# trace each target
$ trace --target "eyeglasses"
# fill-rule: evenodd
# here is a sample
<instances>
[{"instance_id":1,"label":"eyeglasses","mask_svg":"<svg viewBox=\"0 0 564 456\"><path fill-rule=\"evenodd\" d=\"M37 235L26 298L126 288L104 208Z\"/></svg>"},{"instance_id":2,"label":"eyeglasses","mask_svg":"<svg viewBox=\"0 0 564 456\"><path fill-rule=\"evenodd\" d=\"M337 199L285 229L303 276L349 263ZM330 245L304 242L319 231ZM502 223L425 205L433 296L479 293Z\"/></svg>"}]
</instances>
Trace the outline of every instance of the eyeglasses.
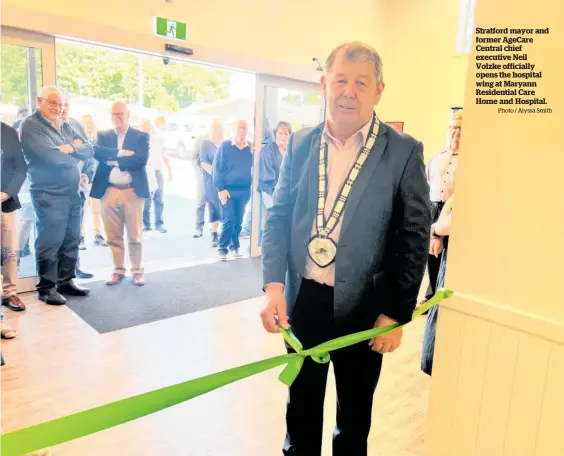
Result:
<instances>
[{"instance_id":1,"label":"eyeglasses","mask_svg":"<svg viewBox=\"0 0 564 456\"><path fill-rule=\"evenodd\" d=\"M44 101L51 107L57 107L60 109L64 108L63 107L63 104L58 102L57 101L44 98L40 98Z\"/></svg>"}]
</instances>

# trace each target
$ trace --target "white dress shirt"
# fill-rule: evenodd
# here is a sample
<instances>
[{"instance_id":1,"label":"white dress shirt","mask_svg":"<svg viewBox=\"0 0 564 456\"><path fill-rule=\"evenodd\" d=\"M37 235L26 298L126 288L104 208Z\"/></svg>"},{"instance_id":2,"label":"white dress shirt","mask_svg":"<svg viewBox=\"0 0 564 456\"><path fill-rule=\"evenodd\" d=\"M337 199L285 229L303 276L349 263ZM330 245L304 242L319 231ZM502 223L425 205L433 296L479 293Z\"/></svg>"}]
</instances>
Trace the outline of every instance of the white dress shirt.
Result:
<instances>
[{"instance_id":1,"label":"white dress shirt","mask_svg":"<svg viewBox=\"0 0 564 456\"><path fill-rule=\"evenodd\" d=\"M130 172L120 170L119 166L114 166L110 173L109 178L109 183L117 185L126 185L132 183L132 178ZM124 133L120 134L116 132L118 136L118 150L121 150L123 145L124 140L129 128L124 132Z\"/></svg>"},{"instance_id":2,"label":"white dress shirt","mask_svg":"<svg viewBox=\"0 0 564 456\"><path fill-rule=\"evenodd\" d=\"M458 163L458 154L453 154L449 149L445 149L431 159L427 167L427 177L430 188L430 200L433 202L446 202L454 192L454 179Z\"/></svg>"},{"instance_id":3,"label":"white dress shirt","mask_svg":"<svg viewBox=\"0 0 564 456\"><path fill-rule=\"evenodd\" d=\"M358 157L360 152L366 141L372 120L363 127L352 136L343 144L331 134L328 124L327 123L323 134L328 145L327 156L327 194L325 208L325 221L330 215L335 201L338 196L351 169ZM318 267L307 254L306 267L306 279L310 279L322 284L334 286L335 270L335 262L324 268ZM344 212L329 237L336 243L338 253L338 244ZM317 216L315 216L312 227L312 236L317 233ZM378 134L379 122L377 118L374 130L374 134ZM346 204L344 211L346 211Z\"/></svg>"},{"instance_id":4,"label":"white dress shirt","mask_svg":"<svg viewBox=\"0 0 564 456\"><path fill-rule=\"evenodd\" d=\"M165 138L161 132L156 131L150 135L149 154L149 163L153 171L163 171L164 159L166 155L166 151Z\"/></svg>"}]
</instances>

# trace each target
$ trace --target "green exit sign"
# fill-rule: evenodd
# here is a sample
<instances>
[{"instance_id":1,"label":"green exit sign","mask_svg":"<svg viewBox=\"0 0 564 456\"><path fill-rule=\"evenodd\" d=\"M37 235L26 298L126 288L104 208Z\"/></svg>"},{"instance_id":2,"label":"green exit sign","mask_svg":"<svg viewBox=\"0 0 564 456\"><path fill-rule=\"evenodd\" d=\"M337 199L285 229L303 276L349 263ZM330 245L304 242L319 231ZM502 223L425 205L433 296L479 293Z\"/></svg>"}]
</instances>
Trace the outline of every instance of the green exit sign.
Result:
<instances>
[{"instance_id":1,"label":"green exit sign","mask_svg":"<svg viewBox=\"0 0 564 456\"><path fill-rule=\"evenodd\" d=\"M155 17L155 32L157 36L186 41L187 30L186 23L175 21L160 17Z\"/></svg>"}]
</instances>

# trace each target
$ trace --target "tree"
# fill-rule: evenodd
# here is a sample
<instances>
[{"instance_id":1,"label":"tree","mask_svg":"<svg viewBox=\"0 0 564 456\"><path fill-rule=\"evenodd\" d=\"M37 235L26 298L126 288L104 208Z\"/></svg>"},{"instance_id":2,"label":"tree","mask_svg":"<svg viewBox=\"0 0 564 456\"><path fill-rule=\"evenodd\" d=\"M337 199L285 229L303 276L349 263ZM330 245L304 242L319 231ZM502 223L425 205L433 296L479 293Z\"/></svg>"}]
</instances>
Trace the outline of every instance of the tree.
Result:
<instances>
[{"instance_id":1,"label":"tree","mask_svg":"<svg viewBox=\"0 0 564 456\"><path fill-rule=\"evenodd\" d=\"M130 103L138 103L140 90L142 90L142 100L145 107L158 109L164 112L172 112L188 107L195 102L198 96L207 102L222 99L228 97L229 77L228 71L174 61L165 66L161 57L136 54L104 47L64 41L57 41L57 67L58 83L73 95L82 95L109 100L124 99Z\"/></svg>"},{"instance_id":2,"label":"tree","mask_svg":"<svg viewBox=\"0 0 564 456\"><path fill-rule=\"evenodd\" d=\"M27 76L28 65L26 52L26 48L22 46L1 43L1 71L2 87L1 91L2 103L7 104L12 104L20 106L28 106L28 86ZM42 85L41 76L41 55L38 51L36 54L36 62L37 66L36 70L38 87Z\"/></svg>"},{"instance_id":3,"label":"tree","mask_svg":"<svg viewBox=\"0 0 564 456\"><path fill-rule=\"evenodd\" d=\"M290 92L283 97L281 101L287 103L297 105L321 105L323 102L321 94L313 92L302 93L300 92Z\"/></svg>"}]
</instances>

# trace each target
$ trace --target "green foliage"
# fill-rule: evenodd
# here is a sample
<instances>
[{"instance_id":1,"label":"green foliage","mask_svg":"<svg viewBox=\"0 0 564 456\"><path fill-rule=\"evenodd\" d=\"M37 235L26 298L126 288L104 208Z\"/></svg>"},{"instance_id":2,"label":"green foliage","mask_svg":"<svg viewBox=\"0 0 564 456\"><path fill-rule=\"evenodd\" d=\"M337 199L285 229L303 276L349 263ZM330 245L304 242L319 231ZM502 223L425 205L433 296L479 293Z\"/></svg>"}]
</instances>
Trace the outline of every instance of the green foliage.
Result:
<instances>
[{"instance_id":1,"label":"green foliage","mask_svg":"<svg viewBox=\"0 0 564 456\"><path fill-rule=\"evenodd\" d=\"M2 43L1 48L1 102L5 104L12 104L20 106L27 106L28 101L27 88L27 59L25 47ZM39 51L30 51L35 54L37 65L37 88L41 87L41 60Z\"/></svg>"},{"instance_id":2,"label":"green foliage","mask_svg":"<svg viewBox=\"0 0 564 456\"><path fill-rule=\"evenodd\" d=\"M228 97L229 75L227 71L173 61L165 66L161 57L134 54L108 48L64 41L57 41L57 66L58 84L76 96L80 95L109 100L123 99L130 103L138 103L138 97L141 90L144 107L159 109L164 112L175 112L192 104L198 99L207 102Z\"/></svg>"},{"instance_id":3,"label":"green foliage","mask_svg":"<svg viewBox=\"0 0 564 456\"><path fill-rule=\"evenodd\" d=\"M313 92L301 93L295 93L291 92L282 98L282 101L290 104L299 105L322 105L323 101L322 100L321 94Z\"/></svg>"},{"instance_id":4,"label":"green foliage","mask_svg":"<svg viewBox=\"0 0 564 456\"><path fill-rule=\"evenodd\" d=\"M145 107L158 109L164 112L175 112L188 107L197 101L210 102L226 98L229 94L229 71L173 61L164 66L162 58L153 56L135 54L109 48L65 41L57 41L56 48L57 70L57 84L74 96L85 96L110 100L123 99L130 103L138 104L140 90ZM26 51L24 47L2 43L1 61L2 65L2 102L8 104L27 105L27 64ZM41 68L38 64L37 71L40 80Z\"/></svg>"}]
</instances>

